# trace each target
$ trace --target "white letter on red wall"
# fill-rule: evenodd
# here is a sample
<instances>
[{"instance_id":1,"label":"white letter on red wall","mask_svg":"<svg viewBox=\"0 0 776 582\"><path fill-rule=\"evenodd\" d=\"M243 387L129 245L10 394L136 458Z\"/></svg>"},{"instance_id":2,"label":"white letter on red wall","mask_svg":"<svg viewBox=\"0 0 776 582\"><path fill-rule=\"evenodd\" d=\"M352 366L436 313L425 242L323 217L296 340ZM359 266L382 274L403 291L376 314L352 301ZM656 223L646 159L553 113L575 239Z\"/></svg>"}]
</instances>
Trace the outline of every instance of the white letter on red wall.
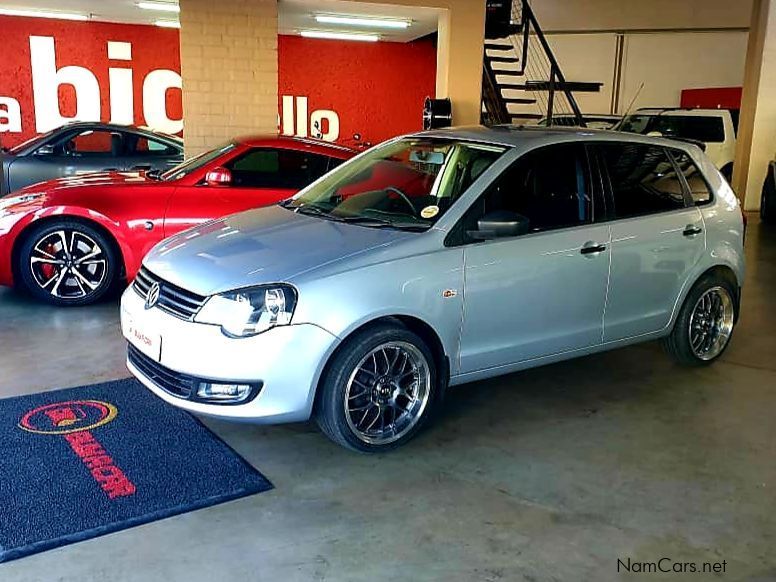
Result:
<instances>
[{"instance_id":1,"label":"white letter on red wall","mask_svg":"<svg viewBox=\"0 0 776 582\"><path fill-rule=\"evenodd\" d=\"M100 95L98 82L94 74L80 66L67 66L57 70L56 66L54 37L31 36L29 40L30 47L34 102L37 133L43 133L72 120L100 121ZM58 87L66 83L74 87L76 100L76 114L71 118L62 116L59 106Z\"/></svg>"},{"instance_id":2,"label":"white letter on red wall","mask_svg":"<svg viewBox=\"0 0 776 582\"><path fill-rule=\"evenodd\" d=\"M166 99L166 93L169 88L182 88L181 76L172 70L160 69L150 72L144 80L143 89L143 109L146 125L156 130L172 134L179 133L183 128L183 119L170 119L167 114Z\"/></svg>"},{"instance_id":3,"label":"white letter on red wall","mask_svg":"<svg viewBox=\"0 0 776 582\"><path fill-rule=\"evenodd\" d=\"M340 130L339 117L337 113L331 110L316 110L311 115L311 123L313 127L313 137L321 139L325 141L332 142L336 141L339 137ZM327 126L324 131L323 121L327 121Z\"/></svg>"},{"instance_id":4,"label":"white letter on red wall","mask_svg":"<svg viewBox=\"0 0 776 582\"><path fill-rule=\"evenodd\" d=\"M0 97L0 132L11 132L18 133L22 131L20 105L18 101L9 97Z\"/></svg>"},{"instance_id":5,"label":"white letter on red wall","mask_svg":"<svg viewBox=\"0 0 776 582\"><path fill-rule=\"evenodd\" d=\"M109 83L110 103L111 123L130 125L134 123L133 72L131 68L120 68L110 67L109 72ZM132 61L132 43L108 41L107 46L108 60Z\"/></svg>"}]
</instances>

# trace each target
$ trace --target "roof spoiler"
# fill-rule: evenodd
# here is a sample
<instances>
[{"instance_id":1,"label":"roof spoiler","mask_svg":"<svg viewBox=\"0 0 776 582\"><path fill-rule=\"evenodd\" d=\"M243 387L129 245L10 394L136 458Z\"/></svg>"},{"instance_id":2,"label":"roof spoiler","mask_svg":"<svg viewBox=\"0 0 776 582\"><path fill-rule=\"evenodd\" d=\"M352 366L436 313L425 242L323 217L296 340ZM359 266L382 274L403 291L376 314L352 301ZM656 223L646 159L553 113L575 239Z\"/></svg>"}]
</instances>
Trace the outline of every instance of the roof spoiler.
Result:
<instances>
[{"instance_id":1,"label":"roof spoiler","mask_svg":"<svg viewBox=\"0 0 776 582\"><path fill-rule=\"evenodd\" d=\"M669 140L678 141L694 145L698 147L705 152L706 150L706 143L702 141L689 138L676 137L672 136L664 136L664 138Z\"/></svg>"}]
</instances>

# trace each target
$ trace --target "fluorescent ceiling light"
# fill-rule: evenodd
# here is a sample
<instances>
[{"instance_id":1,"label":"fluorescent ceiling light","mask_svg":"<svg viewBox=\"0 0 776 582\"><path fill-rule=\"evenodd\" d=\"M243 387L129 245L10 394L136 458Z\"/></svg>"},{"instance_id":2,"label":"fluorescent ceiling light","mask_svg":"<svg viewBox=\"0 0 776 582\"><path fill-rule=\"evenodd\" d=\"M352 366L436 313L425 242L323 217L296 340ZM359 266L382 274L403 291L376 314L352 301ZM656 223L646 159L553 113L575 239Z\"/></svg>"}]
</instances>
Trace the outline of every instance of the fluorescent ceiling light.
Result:
<instances>
[{"instance_id":1,"label":"fluorescent ceiling light","mask_svg":"<svg viewBox=\"0 0 776 582\"><path fill-rule=\"evenodd\" d=\"M13 16L31 17L55 19L59 19L79 21L86 21L89 19L87 15L76 13L54 12L48 11L30 10L14 9L0 8L0 15Z\"/></svg>"},{"instance_id":2,"label":"fluorescent ceiling light","mask_svg":"<svg viewBox=\"0 0 776 582\"><path fill-rule=\"evenodd\" d=\"M359 26L364 26L380 28L406 29L410 26L410 22L406 20L382 19L342 16L321 15L315 15L316 21L320 23Z\"/></svg>"},{"instance_id":3,"label":"fluorescent ceiling light","mask_svg":"<svg viewBox=\"0 0 776 582\"><path fill-rule=\"evenodd\" d=\"M375 34L364 34L310 30L303 30L299 33L304 37L323 39L348 40L374 42L378 41L380 37Z\"/></svg>"},{"instance_id":4,"label":"fluorescent ceiling light","mask_svg":"<svg viewBox=\"0 0 776 582\"><path fill-rule=\"evenodd\" d=\"M137 5L140 9L153 10L168 12L173 12L177 13L180 12L180 8L177 4L157 2L138 2Z\"/></svg>"},{"instance_id":5,"label":"fluorescent ceiling light","mask_svg":"<svg viewBox=\"0 0 776 582\"><path fill-rule=\"evenodd\" d=\"M156 26L168 28L180 28L180 22L176 21L168 20L156 20L154 23Z\"/></svg>"}]
</instances>

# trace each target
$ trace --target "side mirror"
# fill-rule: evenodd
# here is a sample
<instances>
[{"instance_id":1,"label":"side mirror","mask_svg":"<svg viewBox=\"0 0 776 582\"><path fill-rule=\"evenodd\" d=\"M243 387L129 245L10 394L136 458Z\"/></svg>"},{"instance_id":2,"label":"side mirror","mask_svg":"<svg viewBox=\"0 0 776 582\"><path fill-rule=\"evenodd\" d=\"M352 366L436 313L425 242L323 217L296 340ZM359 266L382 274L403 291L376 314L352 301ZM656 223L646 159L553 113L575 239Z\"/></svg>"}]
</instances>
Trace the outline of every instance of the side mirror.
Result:
<instances>
[{"instance_id":1,"label":"side mirror","mask_svg":"<svg viewBox=\"0 0 776 582\"><path fill-rule=\"evenodd\" d=\"M53 155L54 151L54 146L49 144L45 144L40 147L35 151L35 155Z\"/></svg>"},{"instance_id":2,"label":"side mirror","mask_svg":"<svg viewBox=\"0 0 776 582\"><path fill-rule=\"evenodd\" d=\"M514 212L505 210L499 210L488 213L478 220L477 226L477 230L466 232L471 237L478 240L488 240L497 238L518 236L529 232L530 220L526 217Z\"/></svg>"},{"instance_id":3,"label":"side mirror","mask_svg":"<svg viewBox=\"0 0 776 582\"><path fill-rule=\"evenodd\" d=\"M232 176L231 171L223 167L217 167L207 173L205 178L205 182L208 186L219 187L229 186L232 182Z\"/></svg>"}]
</instances>

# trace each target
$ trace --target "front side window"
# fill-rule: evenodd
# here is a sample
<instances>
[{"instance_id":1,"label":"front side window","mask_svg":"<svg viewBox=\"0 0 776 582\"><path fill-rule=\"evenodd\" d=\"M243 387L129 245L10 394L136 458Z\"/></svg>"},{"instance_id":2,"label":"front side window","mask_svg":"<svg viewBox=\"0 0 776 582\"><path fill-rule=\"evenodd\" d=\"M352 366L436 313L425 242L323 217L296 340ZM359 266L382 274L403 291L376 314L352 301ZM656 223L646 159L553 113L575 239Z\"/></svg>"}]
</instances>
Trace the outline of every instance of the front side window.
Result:
<instances>
[{"instance_id":1,"label":"front side window","mask_svg":"<svg viewBox=\"0 0 776 582\"><path fill-rule=\"evenodd\" d=\"M506 212L513 216L524 226L521 231L525 234L578 226L591 223L593 219L593 198L585 148L580 144L563 144L541 148L528 152L503 173L488 190L472 207L464 219L464 231L475 231L480 219Z\"/></svg>"},{"instance_id":2,"label":"front side window","mask_svg":"<svg viewBox=\"0 0 776 582\"><path fill-rule=\"evenodd\" d=\"M685 208L684 186L664 148L642 144L614 143L599 146L603 163L608 171L616 218L626 218L647 215Z\"/></svg>"},{"instance_id":3,"label":"front side window","mask_svg":"<svg viewBox=\"0 0 776 582\"><path fill-rule=\"evenodd\" d=\"M710 203L713 198L711 190L705 178L691 158L687 153L679 150L671 150L672 155L680 170L684 175L686 181L692 198L695 205L704 205Z\"/></svg>"},{"instance_id":4,"label":"front side window","mask_svg":"<svg viewBox=\"0 0 776 582\"><path fill-rule=\"evenodd\" d=\"M405 138L374 148L356 160L331 172L326 178L283 205L292 210L334 220L358 223L368 226L408 227L419 229L428 228L438 220L482 173L503 154L506 147L471 143L451 139Z\"/></svg>"},{"instance_id":5,"label":"front side window","mask_svg":"<svg viewBox=\"0 0 776 582\"><path fill-rule=\"evenodd\" d=\"M122 136L119 132L115 132L98 130L94 131L88 130L80 133L66 140L64 144L64 153L68 155L81 156L90 156L94 155L109 156L116 156L121 154L122 144Z\"/></svg>"},{"instance_id":6,"label":"front side window","mask_svg":"<svg viewBox=\"0 0 776 582\"><path fill-rule=\"evenodd\" d=\"M232 186L239 187L272 188L298 190L309 184L325 173L328 167L328 161L327 157L311 153L292 150L262 148L252 150L240 156L225 166L232 172Z\"/></svg>"}]
</instances>

